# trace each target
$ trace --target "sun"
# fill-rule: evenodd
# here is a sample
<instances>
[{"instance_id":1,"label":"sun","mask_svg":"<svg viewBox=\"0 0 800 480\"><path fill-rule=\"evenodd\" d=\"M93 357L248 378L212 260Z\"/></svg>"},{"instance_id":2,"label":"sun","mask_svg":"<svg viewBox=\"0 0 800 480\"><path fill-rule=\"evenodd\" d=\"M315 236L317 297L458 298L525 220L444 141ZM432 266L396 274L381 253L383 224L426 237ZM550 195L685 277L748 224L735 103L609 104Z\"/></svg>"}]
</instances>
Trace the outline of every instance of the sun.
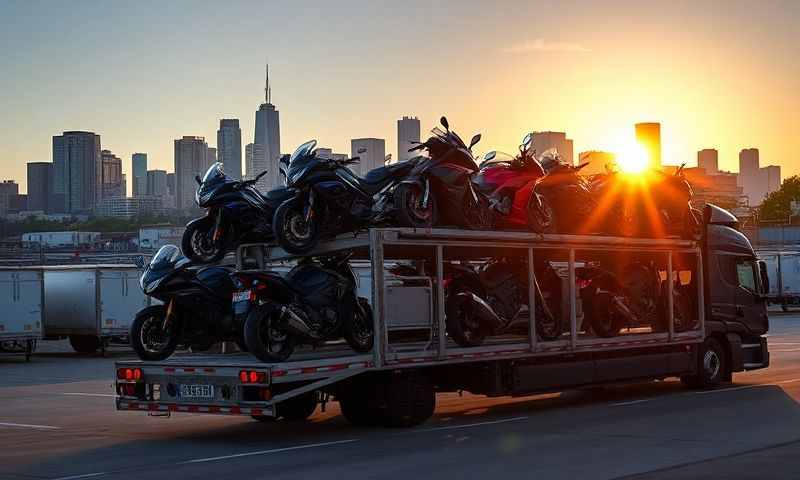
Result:
<instances>
[{"instance_id":1,"label":"sun","mask_svg":"<svg viewBox=\"0 0 800 480\"><path fill-rule=\"evenodd\" d=\"M649 168L649 161L648 154L644 147L635 141L632 141L621 146L617 151L617 156L616 161L622 172L634 174L640 174Z\"/></svg>"}]
</instances>

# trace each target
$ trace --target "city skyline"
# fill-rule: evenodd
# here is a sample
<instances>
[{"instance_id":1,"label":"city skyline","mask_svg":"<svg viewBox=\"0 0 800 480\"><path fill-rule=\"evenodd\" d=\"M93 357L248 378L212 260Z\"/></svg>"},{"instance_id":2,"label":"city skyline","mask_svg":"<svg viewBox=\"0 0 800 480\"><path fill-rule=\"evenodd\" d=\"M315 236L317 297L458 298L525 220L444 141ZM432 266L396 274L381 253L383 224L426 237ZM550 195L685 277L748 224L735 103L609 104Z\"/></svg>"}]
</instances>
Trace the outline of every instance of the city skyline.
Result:
<instances>
[{"instance_id":1,"label":"city skyline","mask_svg":"<svg viewBox=\"0 0 800 480\"><path fill-rule=\"evenodd\" d=\"M148 152L149 168L170 170L173 139L188 135L213 138L221 118L241 118L242 144L251 143L254 129L253 107L259 100L266 56L273 65L274 102L282 107L282 147L287 153L311 137L336 151L347 151L351 138L376 137L396 146L395 121L410 112L421 119L423 138L443 113L462 136L484 135L477 151L499 150L513 152L526 131L564 131L575 141L575 152L594 150L616 151L622 141L633 136L634 123L654 121L662 124L663 164L694 163L697 150L717 148L720 169L738 171L738 151L758 146L763 164L781 164L785 177L798 173L800 90L797 86L798 33L792 27L800 17L798 3L777 1L756 10L744 2L677 3L661 7L620 1L598 6L566 2L557 9L539 2L514 4L515 16L467 4L456 14L445 4L414 3L380 8L369 4L321 5L306 8L235 3L230 13L244 22L240 33L203 29L202 55L216 61L178 62L178 52L197 51L192 27L173 28L176 15L187 13L179 4L113 8L89 2L73 5L19 3L3 6L4 39L10 53L9 74L0 79L0 98L7 114L0 122L0 140L10 147L1 161L5 178L15 178L26 192L25 163L51 159L49 138L63 131L88 130L103 136L103 146L124 159L123 168L132 191L129 160L133 152ZM109 18L63 41L62 27L44 33L33 24L68 13L76 18L88 12L87 20ZM82 69L58 59L70 48L86 48L88 63L110 74L91 78ZM99 55L93 46L111 24L120 33L111 40L118 53L113 60ZM500 31L512 31L533 17L540 27L533 35L496 35ZM393 26L390 20L411 13L424 10L427 20ZM293 37L291 17L302 19L309 26L306 36ZM207 25L209 7L196 3L189 15ZM446 19L458 23L465 36L437 28ZM251 49L229 48L242 43L267 46L255 61ZM368 51L383 53L368 69L360 63ZM132 24L146 25L154 40L134 35ZM161 51L159 35L168 36L175 46L174 53ZM343 27L354 14L364 27L358 31ZM101 121L95 112L112 99L117 109L104 110ZM309 75L309 66L326 71L322 87L319 75ZM338 37L335 47L325 43L332 30ZM493 75L473 75L476 65ZM548 64L548 74L542 76L538 67ZM264 21L267 28L246 27ZM130 18L130 26L113 20ZM677 20L686 28L673 29ZM220 78L219 72L236 72ZM394 65L404 64L401 74Z\"/></svg>"}]
</instances>

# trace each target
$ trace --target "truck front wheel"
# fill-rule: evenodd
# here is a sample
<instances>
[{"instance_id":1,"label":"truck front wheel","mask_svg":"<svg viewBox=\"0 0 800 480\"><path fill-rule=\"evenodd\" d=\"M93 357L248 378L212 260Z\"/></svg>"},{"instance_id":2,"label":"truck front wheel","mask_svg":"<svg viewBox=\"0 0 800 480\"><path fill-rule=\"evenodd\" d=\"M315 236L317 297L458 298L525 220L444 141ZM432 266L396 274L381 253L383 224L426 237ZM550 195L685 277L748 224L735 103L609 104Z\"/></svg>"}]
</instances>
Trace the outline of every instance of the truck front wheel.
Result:
<instances>
[{"instance_id":1,"label":"truck front wheel","mask_svg":"<svg viewBox=\"0 0 800 480\"><path fill-rule=\"evenodd\" d=\"M434 386L425 375L414 373L395 374L385 386L385 411L383 417L384 426L391 427L412 427L424 423L434 414L436 399Z\"/></svg>"},{"instance_id":2,"label":"truck front wheel","mask_svg":"<svg viewBox=\"0 0 800 480\"><path fill-rule=\"evenodd\" d=\"M686 385L690 387L703 389L716 387L726 378L729 368L725 349L717 339L709 338L699 347L697 363L697 371L694 375L690 375L681 377L681 381Z\"/></svg>"},{"instance_id":3,"label":"truck front wheel","mask_svg":"<svg viewBox=\"0 0 800 480\"><path fill-rule=\"evenodd\" d=\"M95 353L100 346L100 340L97 336L91 335L70 335L69 340L70 344L76 352L86 354Z\"/></svg>"}]
</instances>

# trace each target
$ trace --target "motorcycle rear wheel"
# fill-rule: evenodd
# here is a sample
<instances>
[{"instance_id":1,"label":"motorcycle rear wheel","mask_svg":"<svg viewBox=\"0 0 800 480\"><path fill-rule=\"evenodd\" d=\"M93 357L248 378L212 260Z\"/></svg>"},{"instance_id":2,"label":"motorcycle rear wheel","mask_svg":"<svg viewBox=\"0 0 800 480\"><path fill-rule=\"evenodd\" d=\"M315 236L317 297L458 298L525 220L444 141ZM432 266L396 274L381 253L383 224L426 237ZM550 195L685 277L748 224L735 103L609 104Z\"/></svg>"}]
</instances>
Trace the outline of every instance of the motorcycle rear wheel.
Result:
<instances>
[{"instance_id":1,"label":"motorcycle rear wheel","mask_svg":"<svg viewBox=\"0 0 800 480\"><path fill-rule=\"evenodd\" d=\"M274 232L277 243L286 251L292 254L306 254L318 245L320 237L320 230L317 219L313 217L306 221L303 203L298 199L290 199L281 204L276 210L273 221Z\"/></svg>"},{"instance_id":2,"label":"motorcycle rear wheel","mask_svg":"<svg viewBox=\"0 0 800 480\"><path fill-rule=\"evenodd\" d=\"M344 327L344 337L350 347L355 351L360 353L364 353L368 352L372 349L374 341L373 315L371 307L365 298L358 298L360 309L356 308L353 314L353 318L345 322Z\"/></svg>"},{"instance_id":3,"label":"motorcycle rear wheel","mask_svg":"<svg viewBox=\"0 0 800 480\"><path fill-rule=\"evenodd\" d=\"M213 233L215 226L214 221L212 217L206 217L200 221L187 226L183 235L181 243L181 249L183 254L195 264L202 264L215 263L221 260L225 256L224 237L213 241Z\"/></svg>"},{"instance_id":4,"label":"motorcycle rear wheel","mask_svg":"<svg viewBox=\"0 0 800 480\"><path fill-rule=\"evenodd\" d=\"M289 333L275 325L278 320L279 310L275 304L268 303L254 307L247 317L244 329L244 338L248 351L263 362L276 362L285 361L294 352L294 339Z\"/></svg>"},{"instance_id":5,"label":"motorcycle rear wheel","mask_svg":"<svg viewBox=\"0 0 800 480\"><path fill-rule=\"evenodd\" d=\"M419 185L407 184L401 184L396 189L394 195L394 199L398 224L403 227L422 228L430 228L437 224L437 205L435 195L430 191L426 208L421 208L422 200L422 191Z\"/></svg>"},{"instance_id":6,"label":"motorcycle rear wheel","mask_svg":"<svg viewBox=\"0 0 800 480\"><path fill-rule=\"evenodd\" d=\"M459 345L463 347L472 347L481 345L484 342L485 334L482 330L478 319L472 315L468 306L468 299L453 292L449 296L446 302L446 327L448 335Z\"/></svg>"},{"instance_id":7,"label":"motorcycle rear wheel","mask_svg":"<svg viewBox=\"0 0 800 480\"><path fill-rule=\"evenodd\" d=\"M613 301L610 294L596 294L589 302L584 303L585 307L589 307L584 310L590 314L590 324L593 331L597 336L604 338L610 338L616 336L619 332L621 328L621 321L618 315L613 309L611 302Z\"/></svg>"}]
</instances>

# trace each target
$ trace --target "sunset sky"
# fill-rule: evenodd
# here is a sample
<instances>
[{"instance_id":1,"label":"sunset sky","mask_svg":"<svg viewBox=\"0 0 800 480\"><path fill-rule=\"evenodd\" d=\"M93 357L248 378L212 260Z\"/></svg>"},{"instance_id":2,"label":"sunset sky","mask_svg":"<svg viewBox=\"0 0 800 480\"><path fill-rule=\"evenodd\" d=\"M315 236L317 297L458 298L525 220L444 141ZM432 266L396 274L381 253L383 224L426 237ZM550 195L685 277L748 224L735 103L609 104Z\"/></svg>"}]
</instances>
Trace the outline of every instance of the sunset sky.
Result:
<instances>
[{"instance_id":1,"label":"sunset sky","mask_svg":"<svg viewBox=\"0 0 800 480\"><path fill-rule=\"evenodd\" d=\"M591 149L614 150L633 136L634 122L661 121L664 163L693 163L700 148L718 148L722 169L737 170L739 149L759 147L762 164L782 164L784 177L800 172L800 1L518 1L475 1L165 2L77 1L73 2L0 0L0 131L2 179L15 178L25 188L25 162L52 160L51 137L66 130L91 130L101 135L102 146L123 157L123 172L129 173L132 152L148 152L150 168L173 170L173 139L186 135L202 135L215 147L219 118L240 118L243 144L252 142L255 110L263 100L264 62L270 60L273 98L281 114L282 151L291 152L299 143L314 137L323 145L348 154L352 137L379 137L387 139L387 152L396 155L395 121L403 115L418 115L425 134L442 113L464 138L478 131L484 135L478 150L513 150L527 130L563 130L575 141L575 152Z\"/></svg>"}]
</instances>

